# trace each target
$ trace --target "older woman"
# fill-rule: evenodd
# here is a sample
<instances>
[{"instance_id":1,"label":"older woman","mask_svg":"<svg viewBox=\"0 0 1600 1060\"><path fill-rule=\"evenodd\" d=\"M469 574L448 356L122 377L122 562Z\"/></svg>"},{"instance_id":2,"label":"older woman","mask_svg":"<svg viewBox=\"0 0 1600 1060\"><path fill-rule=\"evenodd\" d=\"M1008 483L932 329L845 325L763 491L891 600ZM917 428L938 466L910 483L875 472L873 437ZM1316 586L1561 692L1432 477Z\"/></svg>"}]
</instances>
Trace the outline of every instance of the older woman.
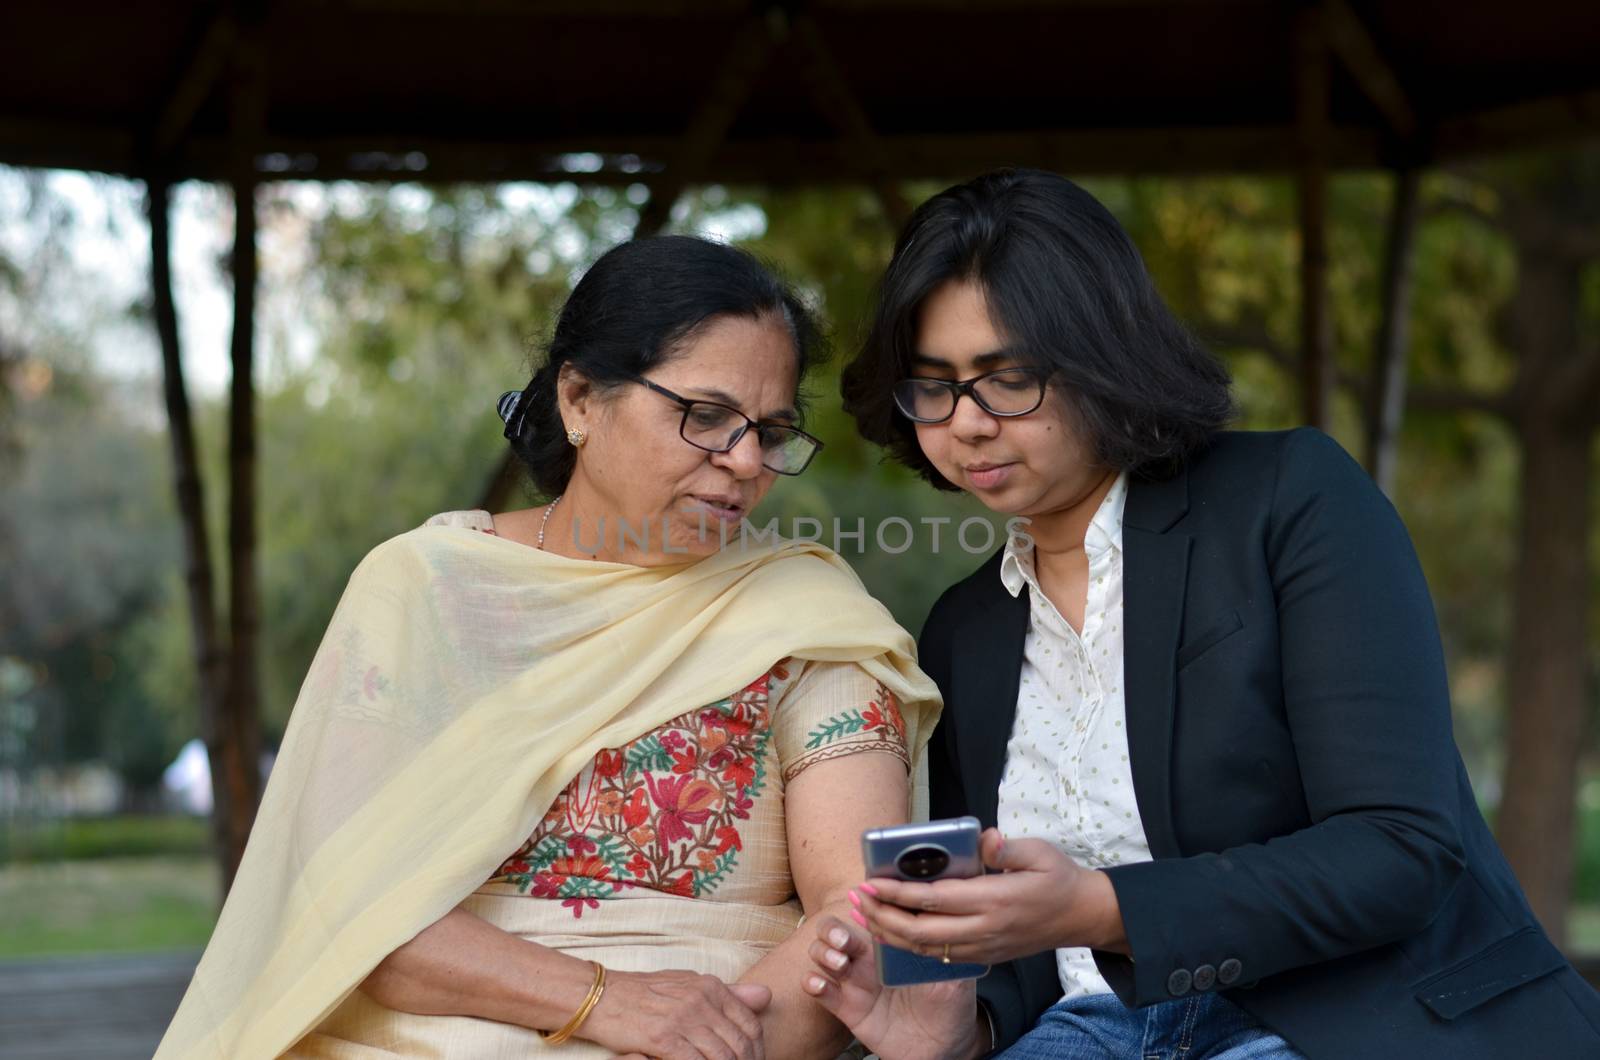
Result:
<instances>
[{"instance_id":1,"label":"older woman","mask_svg":"<svg viewBox=\"0 0 1600 1060\"><path fill-rule=\"evenodd\" d=\"M779 476L801 473L820 445L799 427L798 386L817 344L809 317L793 295L744 252L681 236L626 243L603 256L577 285L557 324L547 362L523 391L503 402L508 438L550 503L520 512L452 512L376 548L354 573L298 700L233 893L159 1055L249 1057L524 1057L555 1047L573 1057L634 1052L666 1057L831 1056L849 1035L797 986L806 942L794 932L802 915L841 908L862 828L905 818L909 773L937 711L937 691L914 666L910 641L834 555L812 544L750 543L731 533Z\"/></svg>"},{"instance_id":2,"label":"older woman","mask_svg":"<svg viewBox=\"0 0 1600 1060\"><path fill-rule=\"evenodd\" d=\"M1231 1060L1600 1055L1600 1001L1544 935L1484 823L1453 742L1443 654L1425 580L1399 517L1370 479L1333 441L1318 431L1224 432L1231 408L1225 369L1174 321L1117 221L1084 190L1051 173L1005 170L944 191L917 210L889 263L875 330L846 376L847 401L863 431L940 487L963 490L1028 527L937 602L922 634L923 661L947 696L930 761L931 812L976 815L986 823L986 878L924 884L874 880L863 886L857 922L887 943L947 959L995 965L978 986L879 991L865 939L844 923L823 922L808 986L888 1060L1005 1051L1005 1057L1202 1057Z\"/></svg>"}]
</instances>

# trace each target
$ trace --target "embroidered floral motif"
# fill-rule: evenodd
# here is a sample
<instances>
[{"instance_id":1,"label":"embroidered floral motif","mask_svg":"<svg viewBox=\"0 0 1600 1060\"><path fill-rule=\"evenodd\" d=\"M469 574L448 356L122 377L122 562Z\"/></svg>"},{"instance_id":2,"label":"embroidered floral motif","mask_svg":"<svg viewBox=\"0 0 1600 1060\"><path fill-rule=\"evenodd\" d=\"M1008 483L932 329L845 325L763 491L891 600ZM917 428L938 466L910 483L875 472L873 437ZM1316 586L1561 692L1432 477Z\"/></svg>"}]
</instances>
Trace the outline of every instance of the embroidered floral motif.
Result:
<instances>
[{"instance_id":1,"label":"embroidered floral motif","mask_svg":"<svg viewBox=\"0 0 1600 1060\"><path fill-rule=\"evenodd\" d=\"M893 754L909 766L904 719L893 693L878 683L873 697L864 708L849 710L833 715L809 730L805 746L806 753L785 766L782 779L787 784L807 768L821 761L845 755L871 751Z\"/></svg>"},{"instance_id":2,"label":"embroidered floral motif","mask_svg":"<svg viewBox=\"0 0 1600 1060\"><path fill-rule=\"evenodd\" d=\"M577 918L627 888L640 887L686 897L705 897L727 877L744 849L737 822L748 819L766 783L765 755L770 734L771 681L788 675L777 667L730 698L689 712L620 748L603 750L557 798L534 833L491 877L490 883L507 883L534 897L559 899Z\"/></svg>"},{"instance_id":3,"label":"embroidered floral motif","mask_svg":"<svg viewBox=\"0 0 1600 1060\"><path fill-rule=\"evenodd\" d=\"M864 709L846 711L831 717L810 732L805 746L807 750L815 750L855 734L865 732L878 732L886 737L892 735L903 743L905 735L905 724L897 702L891 693L880 684L876 691L876 697Z\"/></svg>"}]
</instances>

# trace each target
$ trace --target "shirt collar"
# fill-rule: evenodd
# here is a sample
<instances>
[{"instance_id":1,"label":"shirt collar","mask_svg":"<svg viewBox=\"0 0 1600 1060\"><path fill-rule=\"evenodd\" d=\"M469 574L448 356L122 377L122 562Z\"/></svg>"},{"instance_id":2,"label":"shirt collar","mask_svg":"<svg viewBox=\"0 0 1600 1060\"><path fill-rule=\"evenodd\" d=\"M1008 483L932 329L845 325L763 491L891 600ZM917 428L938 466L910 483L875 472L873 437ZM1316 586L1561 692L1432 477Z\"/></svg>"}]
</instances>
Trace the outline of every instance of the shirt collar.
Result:
<instances>
[{"instance_id":1,"label":"shirt collar","mask_svg":"<svg viewBox=\"0 0 1600 1060\"><path fill-rule=\"evenodd\" d=\"M1120 473L1095 513L1086 532L1084 548L1091 564L1111 550L1122 552L1123 518L1127 495L1127 475L1125 471ZM1007 540L1000 568L1001 583L1012 597L1018 596L1026 585L1036 585L1033 544L1031 540L1012 535Z\"/></svg>"}]
</instances>

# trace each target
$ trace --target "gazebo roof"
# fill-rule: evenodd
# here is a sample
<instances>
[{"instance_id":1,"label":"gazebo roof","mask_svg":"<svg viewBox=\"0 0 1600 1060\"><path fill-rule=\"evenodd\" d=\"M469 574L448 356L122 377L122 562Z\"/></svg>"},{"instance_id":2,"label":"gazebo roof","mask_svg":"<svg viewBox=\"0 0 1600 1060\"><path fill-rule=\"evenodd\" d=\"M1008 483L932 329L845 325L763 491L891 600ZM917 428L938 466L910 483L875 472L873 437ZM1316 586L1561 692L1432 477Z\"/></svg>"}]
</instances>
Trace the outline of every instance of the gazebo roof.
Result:
<instances>
[{"instance_id":1,"label":"gazebo roof","mask_svg":"<svg viewBox=\"0 0 1600 1060\"><path fill-rule=\"evenodd\" d=\"M251 6L178 1L154 5L100 2L5 5L0 21L0 162L142 174L156 157L174 177L228 176L240 70L257 69L252 152L262 176L450 180L544 179L581 172L591 181L632 182L677 169L692 179L785 183L954 175L1005 162L1080 172L1261 170L1292 167L1304 142L1296 117L1307 54L1304 11L1314 11L1332 59L1321 155L1336 167L1439 160L1592 134L1600 129L1600 20L1592 3L1563 0L1328 1L1311 5L1275 0L817 0L766 10L725 0L285 0Z\"/></svg>"}]
</instances>

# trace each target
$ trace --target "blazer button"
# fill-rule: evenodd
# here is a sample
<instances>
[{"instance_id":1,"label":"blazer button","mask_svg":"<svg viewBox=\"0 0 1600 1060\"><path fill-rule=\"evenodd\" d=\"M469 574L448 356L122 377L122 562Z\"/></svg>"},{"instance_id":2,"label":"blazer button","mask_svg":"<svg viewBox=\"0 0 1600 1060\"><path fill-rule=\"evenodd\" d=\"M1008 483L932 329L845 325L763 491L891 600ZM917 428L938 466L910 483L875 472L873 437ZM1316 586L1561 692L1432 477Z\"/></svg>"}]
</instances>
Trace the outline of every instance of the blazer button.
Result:
<instances>
[{"instance_id":1,"label":"blazer button","mask_svg":"<svg viewBox=\"0 0 1600 1060\"><path fill-rule=\"evenodd\" d=\"M1194 979L1188 970L1179 968L1171 973L1167 981L1167 987L1170 994L1175 997L1182 996L1190 991Z\"/></svg>"},{"instance_id":2,"label":"blazer button","mask_svg":"<svg viewBox=\"0 0 1600 1060\"><path fill-rule=\"evenodd\" d=\"M1218 974L1216 968L1209 964L1202 964L1194 970L1192 980L1194 990L1203 992L1211 990L1215 986Z\"/></svg>"},{"instance_id":3,"label":"blazer button","mask_svg":"<svg viewBox=\"0 0 1600 1060\"><path fill-rule=\"evenodd\" d=\"M1238 981L1242 973L1242 964L1238 959L1230 958L1223 961L1217 970L1217 981L1224 986L1229 986Z\"/></svg>"}]
</instances>

